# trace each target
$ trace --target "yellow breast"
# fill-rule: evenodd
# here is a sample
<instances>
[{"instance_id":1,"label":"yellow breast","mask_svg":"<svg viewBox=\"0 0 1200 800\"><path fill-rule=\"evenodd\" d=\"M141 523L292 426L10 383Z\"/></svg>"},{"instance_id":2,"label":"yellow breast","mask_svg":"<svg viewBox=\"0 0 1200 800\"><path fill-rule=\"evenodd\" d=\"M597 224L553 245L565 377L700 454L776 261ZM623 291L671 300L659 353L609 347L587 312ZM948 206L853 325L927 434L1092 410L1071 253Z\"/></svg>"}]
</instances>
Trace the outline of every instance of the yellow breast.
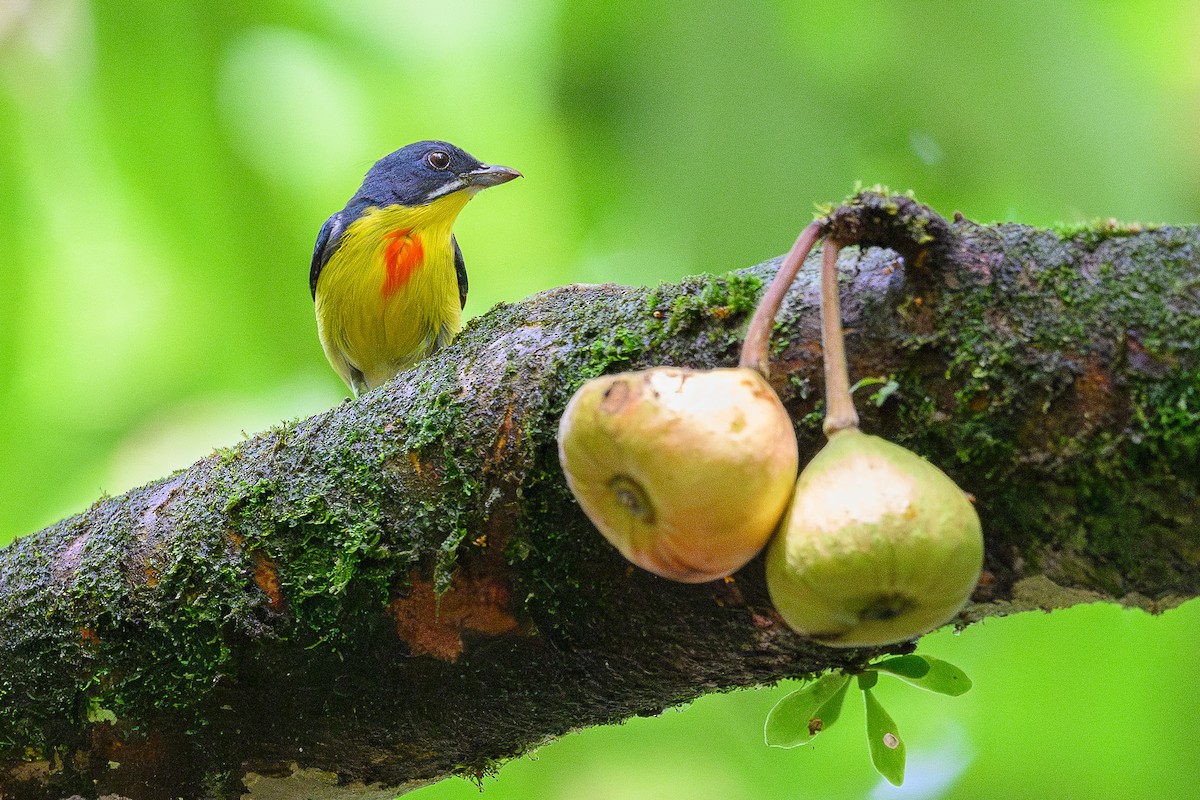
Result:
<instances>
[{"instance_id":1,"label":"yellow breast","mask_svg":"<svg viewBox=\"0 0 1200 800\"><path fill-rule=\"evenodd\" d=\"M376 387L452 340L461 325L461 309L451 236L453 222L471 196L467 191L458 191L419 207L371 207L347 227L335 251L321 272L314 295L319 336L331 365L357 393Z\"/></svg>"}]
</instances>

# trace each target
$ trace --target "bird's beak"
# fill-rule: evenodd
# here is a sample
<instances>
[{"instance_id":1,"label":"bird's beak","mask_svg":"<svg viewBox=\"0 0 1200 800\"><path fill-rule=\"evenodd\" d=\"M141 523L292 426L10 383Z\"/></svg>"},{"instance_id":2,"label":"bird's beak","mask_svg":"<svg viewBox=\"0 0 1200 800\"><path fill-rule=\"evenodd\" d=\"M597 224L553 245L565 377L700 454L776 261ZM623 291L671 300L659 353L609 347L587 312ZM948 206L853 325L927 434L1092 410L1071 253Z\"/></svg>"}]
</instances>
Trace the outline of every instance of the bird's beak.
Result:
<instances>
[{"instance_id":1,"label":"bird's beak","mask_svg":"<svg viewBox=\"0 0 1200 800\"><path fill-rule=\"evenodd\" d=\"M461 175L469 187L477 190L501 184L523 176L520 172L507 167L495 165L481 165L475 169Z\"/></svg>"}]
</instances>

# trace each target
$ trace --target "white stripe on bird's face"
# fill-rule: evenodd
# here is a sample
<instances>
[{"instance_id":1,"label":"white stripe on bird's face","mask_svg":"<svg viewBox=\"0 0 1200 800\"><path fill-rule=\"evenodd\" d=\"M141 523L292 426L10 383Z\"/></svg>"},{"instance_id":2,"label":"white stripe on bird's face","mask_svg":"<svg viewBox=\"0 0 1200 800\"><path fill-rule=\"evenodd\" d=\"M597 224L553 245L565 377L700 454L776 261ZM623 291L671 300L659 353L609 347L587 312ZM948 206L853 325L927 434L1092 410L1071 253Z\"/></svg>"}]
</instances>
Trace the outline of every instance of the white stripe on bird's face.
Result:
<instances>
[{"instance_id":1,"label":"white stripe on bird's face","mask_svg":"<svg viewBox=\"0 0 1200 800\"><path fill-rule=\"evenodd\" d=\"M428 204L440 198L464 189L468 189L471 195L485 187L479 186L473 186L465 179L458 176L455 180L448 182L429 191L422 199L422 204Z\"/></svg>"}]
</instances>

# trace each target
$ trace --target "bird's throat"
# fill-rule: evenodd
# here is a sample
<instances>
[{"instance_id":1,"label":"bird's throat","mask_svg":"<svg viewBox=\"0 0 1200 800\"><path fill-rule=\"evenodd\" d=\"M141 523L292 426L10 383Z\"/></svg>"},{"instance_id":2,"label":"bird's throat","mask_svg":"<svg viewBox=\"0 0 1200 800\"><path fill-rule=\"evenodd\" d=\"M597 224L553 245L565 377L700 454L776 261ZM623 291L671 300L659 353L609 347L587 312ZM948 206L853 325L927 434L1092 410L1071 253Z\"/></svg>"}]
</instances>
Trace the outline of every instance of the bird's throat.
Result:
<instances>
[{"instance_id":1,"label":"bird's throat","mask_svg":"<svg viewBox=\"0 0 1200 800\"><path fill-rule=\"evenodd\" d=\"M381 243L382 267L379 286L380 296L386 301L403 289L426 263L430 247L438 248L440 242L449 242L451 229L457 217L471 197L471 192L461 190L439 198L430 203L415 207L393 206L369 209L355 224L365 233L374 227Z\"/></svg>"}]
</instances>

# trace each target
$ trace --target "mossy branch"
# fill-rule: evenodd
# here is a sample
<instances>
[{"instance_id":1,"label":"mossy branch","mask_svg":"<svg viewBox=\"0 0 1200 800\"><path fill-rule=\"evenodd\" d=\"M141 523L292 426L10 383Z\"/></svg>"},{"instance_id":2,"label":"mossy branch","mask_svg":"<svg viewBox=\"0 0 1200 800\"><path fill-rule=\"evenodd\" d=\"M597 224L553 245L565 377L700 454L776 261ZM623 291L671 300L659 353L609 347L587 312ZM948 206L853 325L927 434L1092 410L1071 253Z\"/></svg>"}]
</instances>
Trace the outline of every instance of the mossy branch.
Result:
<instances>
[{"instance_id":1,"label":"mossy branch","mask_svg":"<svg viewBox=\"0 0 1200 800\"><path fill-rule=\"evenodd\" d=\"M700 367L733 365L759 289L778 266L774 263L661 287L571 286L493 310L468 326L456 344L382 389L304 421L289 423L0 550L0 797L35 798L114 793L128 797L379 796L453 773L478 774L567 730L661 710L706 692L862 664L874 652L830 650L802 640L782 626L766 595L760 558L726 582L677 585L631 568L589 527L564 487L554 440L558 416L576 385L599 373L666 363ZM843 245L840 268L848 357L853 375L881 378L857 398L863 427L929 457L976 497L987 540L985 576L962 619L1106 599L1160 611L1200 592L1200 229L1101 226L1062 234L1020 226L948 222L906 197L865 192L827 214L824 231ZM804 458L822 444L818 270L811 264L787 298L772 337L771 376L794 420Z\"/></svg>"}]
</instances>

